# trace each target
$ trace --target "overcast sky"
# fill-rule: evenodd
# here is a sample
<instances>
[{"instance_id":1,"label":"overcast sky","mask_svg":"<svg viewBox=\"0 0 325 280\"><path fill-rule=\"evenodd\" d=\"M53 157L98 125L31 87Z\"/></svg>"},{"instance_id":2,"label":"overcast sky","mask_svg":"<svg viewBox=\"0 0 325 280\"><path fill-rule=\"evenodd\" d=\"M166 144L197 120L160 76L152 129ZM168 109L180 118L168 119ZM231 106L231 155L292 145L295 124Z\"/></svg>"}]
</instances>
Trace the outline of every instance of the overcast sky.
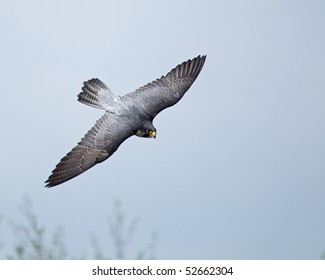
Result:
<instances>
[{"instance_id":1,"label":"overcast sky","mask_svg":"<svg viewBox=\"0 0 325 280\"><path fill-rule=\"evenodd\" d=\"M50 234L58 224L64 227L69 252L75 256L82 252L91 256L89 234L93 232L106 247L107 237L106 218L110 216L116 199L120 199L128 218L138 218L139 222L127 256L131 258L150 241L151 234L156 233L158 237L155 255L157 259L318 259L325 250L325 109L325 2L320 0L298 1L220 1L66 1L14 1L1 2L0 17L1 42L0 47L1 115L2 137L0 214L3 218L0 228L0 239L5 245L0 251L0 257L4 258L10 252L14 239L6 221L23 221L18 209L24 195L29 197L40 220ZM111 158L73 180L51 189L44 189L44 182L60 159L82 138L103 112L76 102L83 81L96 77L104 81L115 93L123 95L165 74L178 64L199 54L207 56L206 64L197 80L179 103L161 113L154 121L158 139L144 139L133 137L127 140Z\"/></svg>"}]
</instances>

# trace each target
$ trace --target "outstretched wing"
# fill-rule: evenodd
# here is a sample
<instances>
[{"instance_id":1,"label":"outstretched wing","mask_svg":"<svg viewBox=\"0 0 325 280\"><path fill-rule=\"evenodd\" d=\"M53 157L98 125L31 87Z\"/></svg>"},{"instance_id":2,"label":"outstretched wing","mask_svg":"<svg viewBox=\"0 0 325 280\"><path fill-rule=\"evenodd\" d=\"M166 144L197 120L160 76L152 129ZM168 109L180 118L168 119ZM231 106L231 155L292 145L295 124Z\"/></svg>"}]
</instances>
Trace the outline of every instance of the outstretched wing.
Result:
<instances>
[{"instance_id":1,"label":"outstretched wing","mask_svg":"<svg viewBox=\"0 0 325 280\"><path fill-rule=\"evenodd\" d=\"M121 143L133 134L127 122L123 120L118 116L114 114L105 113L87 133L81 140L76 147L75 147L65 156L61 160L57 165L45 183L47 183L46 187L53 187L71 179L79 175L95 165L109 158L117 149Z\"/></svg>"},{"instance_id":2,"label":"outstretched wing","mask_svg":"<svg viewBox=\"0 0 325 280\"><path fill-rule=\"evenodd\" d=\"M191 86L199 74L205 62L206 56L199 56L191 60L184 62L173 69L166 75L140 88L133 92L122 97L127 102L140 107L144 110L153 118L162 110L175 104L182 98L185 93Z\"/></svg>"}]
</instances>

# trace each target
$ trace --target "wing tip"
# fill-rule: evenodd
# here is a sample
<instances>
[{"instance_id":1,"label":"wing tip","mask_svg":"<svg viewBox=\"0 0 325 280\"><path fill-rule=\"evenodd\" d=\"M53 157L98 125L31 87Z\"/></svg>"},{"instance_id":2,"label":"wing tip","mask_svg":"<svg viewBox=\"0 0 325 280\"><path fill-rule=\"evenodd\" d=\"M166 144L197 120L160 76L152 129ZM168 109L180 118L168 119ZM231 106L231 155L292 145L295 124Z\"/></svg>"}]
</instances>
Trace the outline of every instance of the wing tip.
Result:
<instances>
[{"instance_id":1,"label":"wing tip","mask_svg":"<svg viewBox=\"0 0 325 280\"><path fill-rule=\"evenodd\" d=\"M111 155L105 150L84 145L80 143L75 147L65 156L61 159L52 172L52 173L45 182L45 188L50 188L59 185L68 181L78 176L86 171L95 165L104 161Z\"/></svg>"},{"instance_id":2,"label":"wing tip","mask_svg":"<svg viewBox=\"0 0 325 280\"><path fill-rule=\"evenodd\" d=\"M207 57L207 55L198 55L198 56L192 59L189 59L188 62L197 62L199 64L198 67L198 68L202 69L203 66Z\"/></svg>"},{"instance_id":3,"label":"wing tip","mask_svg":"<svg viewBox=\"0 0 325 280\"><path fill-rule=\"evenodd\" d=\"M178 77L183 76L189 76L193 78L192 84L200 73L205 63L205 62L207 55L198 55L197 57L190 59L189 59L178 65L167 74L166 76L170 75L174 75Z\"/></svg>"},{"instance_id":4,"label":"wing tip","mask_svg":"<svg viewBox=\"0 0 325 280\"><path fill-rule=\"evenodd\" d=\"M75 177L65 178L54 178L56 175L56 170L57 169L53 170L51 175L49 177L44 183L47 184L43 187L48 189L49 188L54 187L63 183Z\"/></svg>"},{"instance_id":5,"label":"wing tip","mask_svg":"<svg viewBox=\"0 0 325 280\"><path fill-rule=\"evenodd\" d=\"M48 179L46 182L45 180L45 184L47 184L43 187L47 189L55 186L55 184L52 184L51 181L50 183Z\"/></svg>"},{"instance_id":6,"label":"wing tip","mask_svg":"<svg viewBox=\"0 0 325 280\"><path fill-rule=\"evenodd\" d=\"M200 60L204 60L204 62L207 56L206 54L204 55L199 55L193 59L192 60L196 59Z\"/></svg>"},{"instance_id":7,"label":"wing tip","mask_svg":"<svg viewBox=\"0 0 325 280\"><path fill-rule=\"evenodd\" d=\"M53 187L62 183L64 182L56 182L51 180L51 176L43 183L47 184L43 187L47 189Z\"/></svg>"}]
</instances>

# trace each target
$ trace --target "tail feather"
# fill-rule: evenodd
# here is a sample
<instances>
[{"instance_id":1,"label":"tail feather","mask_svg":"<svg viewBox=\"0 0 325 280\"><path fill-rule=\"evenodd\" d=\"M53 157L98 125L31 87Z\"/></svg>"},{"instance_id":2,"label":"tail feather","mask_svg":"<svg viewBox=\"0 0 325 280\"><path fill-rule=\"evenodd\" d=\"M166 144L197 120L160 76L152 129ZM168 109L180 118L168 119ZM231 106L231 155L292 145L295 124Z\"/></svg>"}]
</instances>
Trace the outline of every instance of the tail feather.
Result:
<instances>
[{"instance_id":1,"label":"tail feather","mask_svg":"<svg viewBox=\"0 0 325 280\"><path fill-rule=\"evenodd\" d=\"M118 99L119 99L119 97L113 93L111 91L102 81L96 78L94 78L85 82L81 92L78 95L78 101L87 105L97 108L101 109L105 109Z\"/></svg>"}]
</instances>

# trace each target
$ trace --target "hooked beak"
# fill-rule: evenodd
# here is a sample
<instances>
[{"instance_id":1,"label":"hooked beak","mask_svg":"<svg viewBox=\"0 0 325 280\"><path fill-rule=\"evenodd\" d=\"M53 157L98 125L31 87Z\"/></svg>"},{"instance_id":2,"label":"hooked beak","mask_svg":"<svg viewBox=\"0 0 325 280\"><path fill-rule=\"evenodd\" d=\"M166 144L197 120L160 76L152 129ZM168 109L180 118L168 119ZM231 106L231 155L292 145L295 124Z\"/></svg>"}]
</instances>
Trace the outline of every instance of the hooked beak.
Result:
<instances>
[{"instance_id":1,"label":"hooked beak","mask_svg":"<svg viewBox=\"0 0 325 280\"><path fill-rule=\"evenodd\" d=\"M149 135L151 139L152 138L156 138L156 132L154 131L150 131Z\"/></svg>"}]
</instances>

